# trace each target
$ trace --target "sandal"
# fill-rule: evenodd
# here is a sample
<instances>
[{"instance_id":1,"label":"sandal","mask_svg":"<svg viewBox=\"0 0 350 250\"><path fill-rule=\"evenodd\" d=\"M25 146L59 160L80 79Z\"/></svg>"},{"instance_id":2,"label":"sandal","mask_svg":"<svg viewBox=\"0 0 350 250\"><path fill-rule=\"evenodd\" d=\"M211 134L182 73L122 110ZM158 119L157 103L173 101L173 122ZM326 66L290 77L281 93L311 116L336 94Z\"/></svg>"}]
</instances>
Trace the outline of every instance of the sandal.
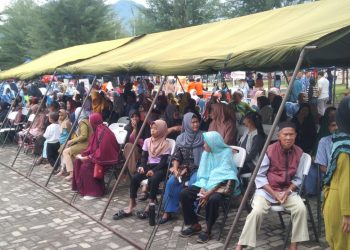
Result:
<instances>
[{"instance_id":1,"label":"sandal","mask_svg":"<svg viewBox=\"0 0 350 250\"><path fill-rule=\"evenodd\" d=\"M173 220L173 218L170 214L167 218L162 218L164 217L160 218L159 223L160 224L164 224L168 222L169 221Z\"/></svg>"},{"instance_id":2,"label":"sandal","mask_svg":"<svg viewBox=\"0 0 350 250\"><path fill-rule=\"evenodd\" d=\"M137 213L137 217L140 219L147 219L149 216L149 212L147 211L138 211Z\"/></svg>"},{"instance_id":3,"label":"sandal","mask_svg":"<svg viewBox=\"0 0 350 250\"><path fill-rule=\"evenodd\" d=\"M143 192L142 194L141 192L139 199L137 200L141 201L144 201L148 199L149 194L147 192Z\"/></svg>"},{"instance_id":4,"label":"sandal","mask_svg":"<svg viewBox=\"0 0 350 250\"><path fill-rule=\"evenodd\" d=\"M132 213L127 213L123 210L119 210L118 212L113 215L113 220L118 220L132 216Z\"/></svg>"}]
</instances>

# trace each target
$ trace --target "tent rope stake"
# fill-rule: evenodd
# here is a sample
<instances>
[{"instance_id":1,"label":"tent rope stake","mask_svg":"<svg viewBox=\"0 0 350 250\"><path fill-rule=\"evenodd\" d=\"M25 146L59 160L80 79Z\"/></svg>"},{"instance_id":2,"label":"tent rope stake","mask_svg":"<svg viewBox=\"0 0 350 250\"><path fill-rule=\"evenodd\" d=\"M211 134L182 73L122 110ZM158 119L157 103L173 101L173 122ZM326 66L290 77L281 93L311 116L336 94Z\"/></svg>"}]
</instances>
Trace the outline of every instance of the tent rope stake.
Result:
<instances>
[{"instance_id":1,"label":"tent rope stake","mask_svg":"<svg viewBox=\"0 0 350 250\"><path fill-rule=\"evenodd\" d=\"M233 222L224 244L223 249L226 250L228 246L238 222L246 203L248 200L250 191L253 187L256 177L262 162L265 154L269 145L273 134L277 126L288 98L292 90L293 84L295 79L304 59L306 51L313 49L317 49L317 46L305 46L301 51L299 58L296 65L289 85L288 86L286 94L281 104L274 121L271 129L268 135L267 139L261 152L255 168L250 179L246 190Z\"/></svg>"}]
</instances>

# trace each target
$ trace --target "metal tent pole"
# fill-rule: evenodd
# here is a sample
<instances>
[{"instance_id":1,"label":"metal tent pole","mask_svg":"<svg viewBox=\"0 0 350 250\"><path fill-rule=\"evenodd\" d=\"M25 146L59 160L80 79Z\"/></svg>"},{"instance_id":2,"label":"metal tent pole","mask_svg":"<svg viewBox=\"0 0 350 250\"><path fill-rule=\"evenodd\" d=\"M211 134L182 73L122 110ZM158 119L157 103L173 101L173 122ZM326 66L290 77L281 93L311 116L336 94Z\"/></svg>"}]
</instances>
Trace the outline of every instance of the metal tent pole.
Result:
<instances>
[{"instance_id":1,"label":"metal tent pole","mask_svg":"<svg viewBox=\"0 0 350 250\"><path fill-rule=\"evenodd\" d=\"M28 132L26 132L20 147L17 152L15 158L10 166L13 167L18 157L20 152L22 149L27 138L29 134L29 132L35 122L35 121L38 117L38 113L39 113L44 103L45 99L47 96L52 83L56 74L56 68L52 76L52 78L48 86L47 87L45 94L42 99L39 105L39 107L31 124L27 131Z\"/></svg>"},{"instance_id":2,"label":"metal tent pole","mask_svg":"<svg viewBox=\"0 0 350 250\"><path fill-rule=\"evenodd\" d=\"M181 87L184 93L186 93L185 89L184 88L181 83L181 82L178 77L179 76L175 76L176 80L180 83L179 84Z\"/></svg>"},{"instance_id":3,"label":"metal tent pole","mask_svg":"<svg viewBox=\"0 0 350 250\"><path fill-rule=\"evenodd\" d=\"M335 92L336 88L336 68L334 68L333 84L332 93L333 91L332 96L332 106L335 106L336 90Z\"/></svg>"},{"instance_id":4,"label":"metal tent pole","mask_svg":"<svg viewBox=\"0 0 350 250\"><path fill-rule=\"evenodd\" d=\"M110 194L109 198L100 216L99 220L102 221L108 208L110 204L114 194L121 179L123 174L126 169L131 156L137 145L137 142L141 136L142 133L146 125L148 119L154 106L157 99L167 78L168 77L165 77L161 84L157 93L153 100L150 108L147 113L143 123L141 127L135 140L135 142L132 146L131 150L126 159L123 166Z\"/></svg>"},{"instance_id":5,"label":"metal tent pole","mask_svg":"<svg viewBox=\"0 0 350 250\"><path fill-rule=\"evenodd\" d=\"M68 141L71 137L78 122L78 118L79 118L83 110L83 108L92 90L95 85L97 77L96 78L96 74L92 82L92 84L82 104L82 107L78 115L78 117L76 117L74 123L73 123L70 131L66 141L56 160L52 170L45 184L45 187L47 187L48 183L49 183L57 165L59 162L63 153L63 151L66 147Z\"/></svg>"},{"instance_id":6,"label":"metal tent pole","mask_svg":"<svg viewBox=\"0 0 350 250\"><path fill-rule=\"evenodd\" d=\"M248 197L250 192L253 187L254 183L256 177L270 142L273 134L277 126L288 98L292 90L293 84L299 70L303 61L305 55L305 51L311 49L316 49L316 46L307 46L302 49L300 54L289 85L288 86L286 94L281 104L274 121L263 148L261 152L255 168L252 174L250 179L246 190L236 215L229 232L226 238L225 243L223 247L226 250L232 237L234 230L238 223L240 217L247 201L249 197Z\"/></svg>"}]
</instances>

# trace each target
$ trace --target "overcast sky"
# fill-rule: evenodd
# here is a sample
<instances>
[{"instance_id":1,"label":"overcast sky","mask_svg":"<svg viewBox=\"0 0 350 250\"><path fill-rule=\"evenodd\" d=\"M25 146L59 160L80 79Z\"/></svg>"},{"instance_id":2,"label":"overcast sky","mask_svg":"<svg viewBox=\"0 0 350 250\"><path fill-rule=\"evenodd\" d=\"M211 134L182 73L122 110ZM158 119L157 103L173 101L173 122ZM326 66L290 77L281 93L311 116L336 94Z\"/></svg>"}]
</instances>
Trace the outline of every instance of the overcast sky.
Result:
<instances>
[{"instance_id":1,"label":"overcast sky","mask_svg":"<svg viewBox=\"0 0 350 250\"><path fill-rule=\"evenodd\" d=\"M15 0L0 0L0 12L4 10L4 8L13 2ZM146 0L133 0L136 2L141 4L146 5ZM113 3L117 2L119 0L107 0L106 2L110 4ZM37 1L40 2L40 0Z\"/></svg>"}]
</instances>

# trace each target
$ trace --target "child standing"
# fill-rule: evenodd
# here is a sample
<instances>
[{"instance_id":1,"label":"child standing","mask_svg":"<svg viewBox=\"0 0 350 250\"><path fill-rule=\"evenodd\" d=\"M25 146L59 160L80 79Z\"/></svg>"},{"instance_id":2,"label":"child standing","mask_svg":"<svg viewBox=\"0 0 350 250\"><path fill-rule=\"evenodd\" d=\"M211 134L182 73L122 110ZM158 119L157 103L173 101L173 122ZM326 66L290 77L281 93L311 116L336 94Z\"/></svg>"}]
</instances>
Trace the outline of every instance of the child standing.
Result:
<instances>
[{"instance_id":1,"label":"child standing","mask_svg":"<svg viewBox=\"0 0 350 250\"><path fill-rule=\"evenodd\" d=\"M60 147L59 139L60 135L60 126L58 122L59 116L60 115L56 112L50 112L49 115L49 120L50 124L47 128L43 136L45 137L47 144L47 157L50 164L53 168L59 154L58 151ZM60 165L58 164L57 163L56 168Z\"/></svg>"}]
</instances>

